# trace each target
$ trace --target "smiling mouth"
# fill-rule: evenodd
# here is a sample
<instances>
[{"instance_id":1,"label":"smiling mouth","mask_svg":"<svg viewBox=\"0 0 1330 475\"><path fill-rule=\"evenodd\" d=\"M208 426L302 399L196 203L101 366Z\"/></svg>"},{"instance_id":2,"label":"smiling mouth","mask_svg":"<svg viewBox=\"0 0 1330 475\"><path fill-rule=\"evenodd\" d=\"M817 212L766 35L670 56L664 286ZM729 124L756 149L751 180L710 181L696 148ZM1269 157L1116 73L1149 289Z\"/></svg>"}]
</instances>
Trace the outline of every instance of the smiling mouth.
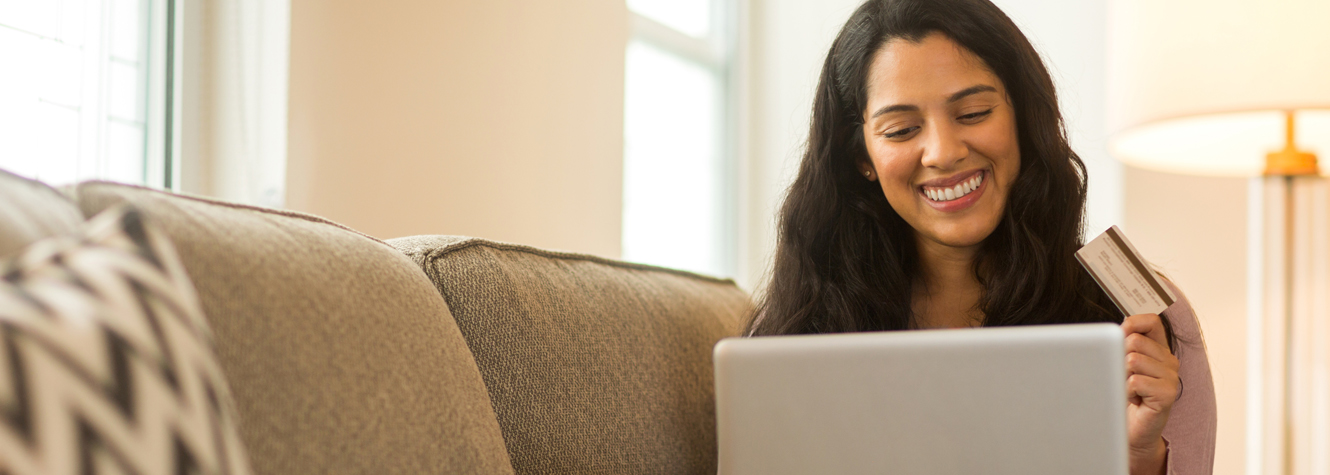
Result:
<instances>
[{"instance_id":1,"label":"smiling mouth","mask_svg":"<svg viewBox=\"0 0 1330 475\"><path fill-rule=\"evenodd\" d=\"M963 197L977 190L983 181L984 173L978 173L974 177L950 187L941 187L921 186L923 194L933 201L940 202L952 201Z\"/></svg>"}]
</instances>

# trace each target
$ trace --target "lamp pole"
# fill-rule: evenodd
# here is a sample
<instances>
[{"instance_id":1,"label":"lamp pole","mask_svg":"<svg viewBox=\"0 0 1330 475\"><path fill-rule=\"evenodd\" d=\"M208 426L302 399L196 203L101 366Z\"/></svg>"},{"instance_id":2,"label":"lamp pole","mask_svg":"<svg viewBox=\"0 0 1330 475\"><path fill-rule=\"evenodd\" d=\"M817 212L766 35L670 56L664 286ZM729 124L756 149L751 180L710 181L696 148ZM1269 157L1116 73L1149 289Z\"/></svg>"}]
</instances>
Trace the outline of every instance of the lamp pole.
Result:
<instances>
[{"instance_id":1,"label":"lamp pole","mask_svg":"<svg viewBox=\"0 0 1330 475\"><path fill-rule=\"evenodd\" d=\"M1296 346L1295 283L1296 279L1295 266L1298 262L1296 255L1297 212L1296 207L1295 180L1299 177L1315 176L1320 172L1316 155L1299 150L1296 145L1296 111L1288 110L1285 114L1285 145L1283 150L1267 154L1264 176L1282 181L1282 252L1280 257L1282 284L1279 294L1283 324L1282 341L1283 356L1282 413L1281 421L1283 445L1282 449L1283 471L1285 475L1292 475L1295 470L1294 423Z\"/></svg>"}]
</instances>

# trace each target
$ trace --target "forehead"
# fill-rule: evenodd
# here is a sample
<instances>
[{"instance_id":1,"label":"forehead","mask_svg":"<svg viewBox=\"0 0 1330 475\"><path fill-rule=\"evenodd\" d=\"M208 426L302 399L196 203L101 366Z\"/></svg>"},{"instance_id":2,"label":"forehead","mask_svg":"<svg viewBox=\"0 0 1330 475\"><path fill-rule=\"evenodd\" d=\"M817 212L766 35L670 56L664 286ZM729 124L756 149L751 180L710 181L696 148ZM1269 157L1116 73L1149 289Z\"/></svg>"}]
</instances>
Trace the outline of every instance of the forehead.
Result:
<instances>
[{"instance_id":1,"label":"forehead","mask_svg":"<svg viewBox=\"0 0 1330 475\"><path fill-rule=\"evenodd\" d=\"M873 56L866 83L870 110L874 104L895 103L923 104L927 102L945 100L946 96L974 85L984 84L992 86L1005 95L1001 82L980 58L943 34L933 32L916 42L898 38L890 40L879 48Z\"/></svg>"}]
</instances>

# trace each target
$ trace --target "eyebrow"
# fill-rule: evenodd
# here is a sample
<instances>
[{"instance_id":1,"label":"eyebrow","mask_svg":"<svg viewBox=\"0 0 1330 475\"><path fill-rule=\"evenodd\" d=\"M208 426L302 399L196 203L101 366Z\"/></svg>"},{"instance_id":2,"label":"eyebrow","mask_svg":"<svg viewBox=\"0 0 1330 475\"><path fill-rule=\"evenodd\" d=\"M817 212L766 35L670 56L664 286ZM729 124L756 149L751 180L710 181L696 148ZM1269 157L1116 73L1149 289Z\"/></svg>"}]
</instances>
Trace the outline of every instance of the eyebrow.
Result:
<instances>
[{"instance_id":1,"label":"eyebrow","mask_svg":"<svg viewBox=\"0 0 1330 475\"><path fill-rule=\"evenodd\" d=\"M981 84L969 87L953 94L947 98L947 103L953 103L966 97L984 92L998 92L995 87ZM872 114L871 118L890 113L904 111L918 111L919 107L914 105L896 104L897 105L886 106L882 107Z\"/></svg>"}]
</instances>

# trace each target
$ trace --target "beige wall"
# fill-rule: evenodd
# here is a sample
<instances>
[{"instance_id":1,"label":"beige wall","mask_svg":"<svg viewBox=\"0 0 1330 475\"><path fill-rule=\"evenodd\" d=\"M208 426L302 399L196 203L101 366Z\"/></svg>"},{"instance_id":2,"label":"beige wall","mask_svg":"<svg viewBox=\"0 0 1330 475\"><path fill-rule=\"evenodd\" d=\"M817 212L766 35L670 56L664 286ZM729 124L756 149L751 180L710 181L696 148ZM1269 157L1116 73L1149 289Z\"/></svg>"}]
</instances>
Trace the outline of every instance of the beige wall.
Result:
<instances>
[{"instance_id":1,"label":"beige wall","mask_svg":"<svg viewBox=\"0 0 1330 475\"><path fill-rule=\"evenodd\" d=\"M1247 180L1240 178L1217 178L1176 175L1125 167L1124 183L1125 195L1123 229L1144 256L1160 267L1181 287L1197 312L1205 338L1215 384L1219 415L1215 467L1215 475L1236 475L1245 473L1246 289L1246 234Z\"/></svg>"},{"instance_id":2,"label":"beige wall","mask_svg":"<svg viewBox=\"0 0 1330 475\"><path fill-rule=\"evenodd\" d=\"M289 135L286 204L288 208L321 215L375 236L388 238L417 234L461 234L617 257L620 253L624 49L627 38L627 12L623 0L382 0L291 0Z\"/></svg>"}]
</instances>

